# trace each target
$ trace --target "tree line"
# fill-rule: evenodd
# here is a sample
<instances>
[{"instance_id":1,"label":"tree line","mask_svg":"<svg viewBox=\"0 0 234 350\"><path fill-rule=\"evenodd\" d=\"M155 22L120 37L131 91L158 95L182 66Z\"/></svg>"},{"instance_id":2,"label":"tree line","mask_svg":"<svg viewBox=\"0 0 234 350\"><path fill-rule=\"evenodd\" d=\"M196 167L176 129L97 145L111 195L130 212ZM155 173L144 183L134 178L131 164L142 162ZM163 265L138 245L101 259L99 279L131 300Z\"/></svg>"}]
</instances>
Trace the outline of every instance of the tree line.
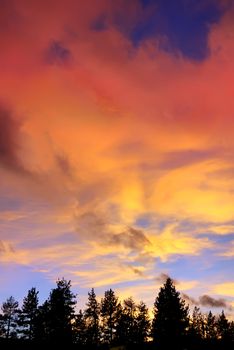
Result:
<instances>
[{"instance_id":1,"label":"tree line","mask_svg":"<svg viewBox=\"0 0 234 350\"><path fill-rule=\"evenodd\" d=\"M40 306L36 288L31 288L23 300L22 307L12 296L2 303L0 318L0 348L10 348L14 347L28 349L45 346L66 346L66 348L83 349L172 349L180 350L212 349L233 349L234 341L234 322L228 320L224 312L219 315L213 315L211 311L204 315L198 307L191 312L180 294L176 289L172 279L168 277L155 299L152 320L149 315L149 310L144 302L137 303L130 297L121 302L112 289L106 290L103 297L99 303L93 288L89 293L86 307L82 310L76 311L76 296L71 290L71 282L63 278L56 281L56 287L52 289L47 300Z\"/></svg>"}]
</instances>

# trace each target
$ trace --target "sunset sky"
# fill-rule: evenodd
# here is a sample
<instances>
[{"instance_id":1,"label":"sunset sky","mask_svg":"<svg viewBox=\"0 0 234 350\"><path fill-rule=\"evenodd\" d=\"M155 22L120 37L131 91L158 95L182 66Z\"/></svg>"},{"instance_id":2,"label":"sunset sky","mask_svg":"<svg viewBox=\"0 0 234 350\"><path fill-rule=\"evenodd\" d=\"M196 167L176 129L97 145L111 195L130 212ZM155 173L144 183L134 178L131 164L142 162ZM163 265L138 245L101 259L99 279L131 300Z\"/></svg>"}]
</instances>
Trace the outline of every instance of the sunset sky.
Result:
<instances>
[{"instance_id":1,"label":"sunset sky","mask_svg":"<svg viewBox=\"0 0 234 350\"><path fill-rule=\"evenodd\" d=\"M58 278L71 279L80 307L84 305L89 290L93 287L99 297L110 287L122 298L132 296L138 301L142 299L151 307L159 288L168 274L175 279L177 287L193 308L194 304L218 314L223 309L230 318L234 318L234 86L234 1L222 0L29 0L0 0L0 282L0 303L12 294L19 302L33 285L40 290L40 301L44 301Z\"/></svg>"}]
</instances>

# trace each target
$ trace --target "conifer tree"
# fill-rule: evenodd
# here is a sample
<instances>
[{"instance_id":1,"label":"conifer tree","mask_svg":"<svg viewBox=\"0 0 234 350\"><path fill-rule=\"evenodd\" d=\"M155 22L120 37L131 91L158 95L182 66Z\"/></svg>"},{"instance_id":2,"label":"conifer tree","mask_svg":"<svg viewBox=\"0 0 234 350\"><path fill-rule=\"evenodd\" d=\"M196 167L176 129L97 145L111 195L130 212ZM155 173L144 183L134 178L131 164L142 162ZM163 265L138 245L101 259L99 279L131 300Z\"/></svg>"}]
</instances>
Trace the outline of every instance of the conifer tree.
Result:
<instances>
[{"instance_id":1,"label":"conifer tree","mask_svg":"<svg viewBox=\"0 0 234 350\"><path fill-rule=\"evenodd\" d=\"M83 347L87 344L87 334L85 318L83 313L82 310L79 310L79 312L75 317L74 331L75 335L75 342L78 346L82 348Z\"/></svg>"},{"instance_id":2,"label":"conifer tree","mask_svg":"<svg viewBox=\"0 0 234 350\"><path fill-rule=\"evenodd\" d=\"M130 298L126 299L123 301L123 305L119 306L118 311L116 333L116 339L118 344L134 344L136 341L136 312L137 308L135 303L131 296Z\"/></svg>"},{"instance_id":3,"label":"conifer tree","mask_svg":"<svg viewBox=\"0 0 234 350\"><path fill-rule=\"evenodd\" d=\"M228 321L224 312L225 311L222 311L217 320L217 328L218 336L221 341L222 346L224 347L231 342L231 338L232 338L231 334L231 330L229 321Z\"/></svg>"},{"instance_id":4,"label":"conifer tree","mask_svg":"<svg viewBox=\"0 0 234 350\"><path fill-rule=\"evenodd\" d=\"M158 344L159 348L164 349L169 348L173 345L173 349L179 349L184 340L184 339L188 325L188 307L185 306L185 302L180 297L180 293L176 291L175 287L171 278L167 278L167 279L163 287L161 287L159 294L155 301L154 306L154 316L152 330L152 334L154 342Z\"/></svg>"},{"instance_id":5,"label":"conifer tree","mask_svg":"<svg viewBox=\"0 0 234 350\"><path fill-rule=\"evenodd\" d=\"M96 295L93 288L92 288L90 292L88 294L88 301L86 305L87 307L85 310L84 314L86 326L86 330L87 342L92 346L98 345L100 338L100 330L99 323L100 307L98 301L97 303Z\"/></svg>"},{"instance_id":6,"label":"conifer tree","mask_svg":"<svg viewBox=\"0 0 234 350\"><path fill-rule=\"evenodd\" d=\"M149 316L148 309L146 305L142 300L137 307L136 327L136 340L137 344L142 344L145 342L146 342L148 335L149 337L150 321Z\"/></svg>"},{"instance_id":7,"label":"conifer tree","mask_svg":"<svg viewBox=\"0 0 234 350\"><path fill-rule=\"evenodd\" d=\"M205 327L205 333L206 339L213 341L215 341L217 338L217 332L215 316L213 315L211 311L210 310L206 318Z\"/></svg>"},{"instance_id":8,"label":"conifer tree","mask_svg":"<svg viewBox=\"0 0 234 350\"><path fill-rule=\"evenodd\" d=\"M71 291L71 281L66 281L65 279L57 280L57 287L52 290L49 297L48 301L49 309L49 338L52 343L64 344L64 343L68 344L72 343L73 339L73 324L75 317L75 310L74 308L76 303L75 296Z\"/></svg>"},{"instance_id":9,"label":"conifer tree","mask_svg":"<svg viewBox=\"0 0 234 350\"><path fill-rule=\"evenodd\" d=\"M16 335L16 329L18 321L18 317L19 311L18 307L19 305L17 301L15 300L13 296L11 296L4 302L3 303L1 308L2 310L2 320L1 318L2 328L1 326L5 338L9 339L11 337L15 337Z\"/></svg>"},{"instance_id":10,"label":"conifer tree","mask_svg":"<svg viewBox=\"0 0 234 350\"><path fill-rule=\"evenodd\" d=\"M136 342L136 312L137 308L135 303L132 297L129 298L124 300L123 305L123 312L125 316L125 325L126 339L126 343L132 344Z\"/></svg>"},{"instance_id":11,"label":"conifer tree","mask_svg":"<svg viewBox=\"0 0 234 350\"><path fill-rule=\"evenodd\" d=\"M46 300L42 305L38 307L38 311L36 315L35 322L35 329L34 333L35 339L38 343L45 343L49 341L51 327L50 310L50 305L48 300Z\"/></svg>"},{"instance_id":12,"label":"conifer tree","mask_svg":"<svg viewBox=\"0 0 234 350\"><path fill-rule=\"evenodd\" d=\"M20 323L22 330L23 337L27 338L27 339L31 340L35 339L35 334L36 320L38 312L38 294L39 292L35 289L37 288L31 288L28 292L27 296L23 299L23 303L20 315Z\"/></svg>"},{"instance_id":13,"label":"conifer tree","mask_svg":"<svg viewBox=\"0 0 234 350\"><path fill-rule=\"evenodd\" d=\"M200 308L196 306L195 306L192 314L192 318L191 329L193 336L197 338L198 339L204 339L205 337L205 323L204 316L201 312Z\"/></svg>"},{"instance_id":14,"label":"conifer tree","mask_svg":"<svg viewBox=\"0 0 234 350\"><path fill-rule=\"evenodd\" d=\"M112 344L116 336L116 331L118 323L118 315L120 307L120 305L118 301L118 299L115 295L114 291L111 289L106 291L104 297L101 301L101 307L102 325L103 341Z\"/></svg>"}]
</instances>

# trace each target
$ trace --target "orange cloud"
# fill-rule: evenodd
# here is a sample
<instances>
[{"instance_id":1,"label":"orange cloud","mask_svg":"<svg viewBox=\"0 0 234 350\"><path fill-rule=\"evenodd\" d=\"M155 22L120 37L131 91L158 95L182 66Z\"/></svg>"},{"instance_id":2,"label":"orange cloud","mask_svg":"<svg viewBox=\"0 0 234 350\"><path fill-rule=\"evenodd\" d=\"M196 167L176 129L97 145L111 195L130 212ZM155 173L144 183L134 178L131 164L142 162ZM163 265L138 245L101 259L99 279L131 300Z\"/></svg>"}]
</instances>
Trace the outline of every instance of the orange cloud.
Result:
<instances>
[{"instance_id":1,"label":"orange cloud","mask_svg":"<svg viewBox=\"0 0 234 350\"><path fill-rule=\"evenodd\" d=\"M143 41L136 49L126 36L113 25L113 13L117 7L106 0L82 3L70 0L65 3L50 0L45 11L43 2L32 4L22 0L21 6L14 2L17 21L9 24L8 38L1 33L2 53L0 59L1 74L0 119L1 128L0 153L0 189L12 204L14 198L21 203L12 208L0 207L1 237L15 248L14 253L5 247L0 256L1 262L28 265L51 275L54 264L75 278L81 278L85 285L101 285L152 278L156 258L165 263L182 256L199 256L207 249L214 249L213 239L200 237L201 229L183 232L178 227L183 220L190 220L198 224L208 222L212 232L219 234L229 233L230 221L234 219L233 204L233 121L234 105L233 92L234 52L232 11L226 14L218 25L211 27L209 39L210 55L204 62L194 63L179 55L175 56L161 50L157 38ZM93 31L91 24L106 8L108 27L102 31ZM139 15L139 6L120 1L121 8L131 12L130 25ZM150 217L144 230L138 224L139 218ZM67 232L72 233L75 242L70 243L63 237ZM156 221L168 223L159 229ZM233 256L229 246L224 255ZM51 241L56 238L63 241L52 245ZM93 265L91 272L86 265L90 260ZM108 257L112 253L114 261L110 264ZM3 106L8 106L9 113L5 114ZM35 247L28 247L32 239Z\"/></svg>"}]
</instances>

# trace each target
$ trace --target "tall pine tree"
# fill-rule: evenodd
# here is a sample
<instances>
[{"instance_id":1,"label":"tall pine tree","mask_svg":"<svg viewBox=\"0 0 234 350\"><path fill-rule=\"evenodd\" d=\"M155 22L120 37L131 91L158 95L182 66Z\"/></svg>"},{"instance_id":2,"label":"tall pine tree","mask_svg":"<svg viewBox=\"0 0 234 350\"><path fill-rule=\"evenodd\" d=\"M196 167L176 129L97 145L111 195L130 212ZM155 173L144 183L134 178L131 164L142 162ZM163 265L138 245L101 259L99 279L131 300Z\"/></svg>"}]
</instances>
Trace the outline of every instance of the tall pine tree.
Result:
<instances>
[{"instance_id":1,"label":"tall pine tree","mask_svg":"<svg viewBox=\"0 0 234 350\"><path fill-rule=\"evenodd\" d=\"M87 334L85 318L83 313L82 310L79 310L79 312L75 317L74 329L73 329L75 336L75 343L81 348L85 347L87 343Z\"/></svg>"},{"instance_id":2,"label":"tall pine tree","mask_svg":"<svg viewBox=\"0 0 234 350\"><path fill-rule=\"evenodd\" d=\"M231 329L230 324L224 312L225 311L222 311L217 320L217 328L218 336L220 340L221 346L224 349L229 349L229 345L231 345L233 336L231 333Z\"/></svg>"},{"instance_id":3,"label":"tall pine tree","mask_svg":"<svg viewBox=\"0 0 234 350\"><path fill-rule=\"evenodd\" d=\"M157 298L156 299L154 305L154 316L152 330L152 334L154 342L157 343L160 349L169 349L171 346L174 349L180 349L185 339L184 339L188 325L188 307L185 306L185 302L180 297L180 293L176 291L175 287L171 278L167 278L166 282L161 288Z\"/></svg>"},{"instance_id":4,"label":"tall pine tree","mask_svg":"<svg viewBox=\"0 0 234 350\"><path fill-rule=\"evenodd\" d=\"M88 294L88 301L86 305L87 307L84 312L85 321L86 325L87 341L89 345L93 347L98 345L100 338L100 328L99 323L100 307L98 301L97 303L96 295L93 288L92 288L90 292Z\"/></svg>"},{"instance_id":5,"label":"tall pine tree","mask_svg":"<svg viewBox=\"0 0 234 350\"><path fill-rule=\"evenodd\" d=\"M23 303L20 315L20 325L22 329L21 333L22 333L23 337L28 339L31 340L35 339L36 327L36 321L38 313L38 294L39 292L35 289L37 288L31 288L28 292L27 296L23 299Z\"/></svg>"},{"instance_id":6,"label":"tall pine tree","mask_svg":"<svg viewBox=\"0 0 234 350\"><path fill-rule=\"evenodd\" d=\"M106 342L110 344L112 344L114 340L116 335L116 331L118 323L118 315L120 307L120 305L118 301L118 299L115 295L114 291L111 289L106 291L104 297L101 301L101 305L102 327L102 334L104 342Z\"/></svg>"},{"instance_id":7,"label":"tall pine tree","mask_svg":"<svg viewBox=\"0 0 234 350\"><path fill-rule=\"evenodd\" d=\"M73 341L73 324L75 320L75 314L76 296L72 293L71 288L71 282L63 279L57 281L57 287L51 291L50 296L48 300L49 310L49 338L50 342L58 344L71 344Z\"/></svg>"},{"instance_id":8,"label":"tall pine tree","mask_svg":"<svg viewBox=\"0 0 234 350\"><path fill-rule=\"evenodd\" d=\"M146 305L142 300L137 306L137 310L136 325L135 324L136 330L136 340L137 344L141 344L140 345L147 341L148 335L149 337L150 321L149 316L148 309Z\"/></svg>"}]
</instances>

